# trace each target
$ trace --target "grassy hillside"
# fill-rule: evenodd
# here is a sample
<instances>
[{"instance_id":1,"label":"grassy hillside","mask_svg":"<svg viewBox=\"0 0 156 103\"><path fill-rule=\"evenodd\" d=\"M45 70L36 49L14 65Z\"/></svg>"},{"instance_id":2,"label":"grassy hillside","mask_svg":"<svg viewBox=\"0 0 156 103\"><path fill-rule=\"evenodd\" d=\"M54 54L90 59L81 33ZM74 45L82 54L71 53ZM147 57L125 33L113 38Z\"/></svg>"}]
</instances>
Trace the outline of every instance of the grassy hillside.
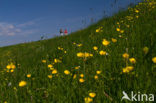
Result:
<instances>
[{"instance_id":1,"label":"grassy hillside","mask_svg":"<svg viewBox=\"0 0 156 103\"><path fill-rule=\"evenodd\" d=\"M134 7L119 13L110 18L106 18L91 26L83 30L79 31L67 36L57 37L52 39L41 41L11 46L0 48L0 103L64 103L110 103L120 103L123 95L122 90L129 94L132 91L150 94L151 93L156 95L156 59L156 37L156 0L151 0L153 1L140 3ZM124 100L126 102L130 102L125 100Z\"/></svg>"}]
</instances>

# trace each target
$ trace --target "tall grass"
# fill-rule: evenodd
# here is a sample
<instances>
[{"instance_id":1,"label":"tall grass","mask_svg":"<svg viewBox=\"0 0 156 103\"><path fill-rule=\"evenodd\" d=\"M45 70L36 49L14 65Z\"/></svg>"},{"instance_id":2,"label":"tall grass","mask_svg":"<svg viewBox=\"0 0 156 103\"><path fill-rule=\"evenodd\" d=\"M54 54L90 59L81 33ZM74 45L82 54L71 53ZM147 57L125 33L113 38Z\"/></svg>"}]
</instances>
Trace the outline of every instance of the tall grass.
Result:
<instances>
[{"instance_id":1,"label":"tall grass","mask_svg":"<svg viewBox=\"0 0 156 103\"><path fill-rule=\"evenodd\" d=\"M128 93L132 92L130 91L145 93L149 94L150 93L156 94L156 79L156 64L153 63L152 58L156 56L156 29L155 31L156 23L155 25L156 17L156 8L155 10L156 1L152 0L141 3L132 8L130 8L126 11L118 13L112 17L104 19L100 21L96 24L92 25L84 30L78 31L70 35L61 37L57 37L52 39L35 42L30 43L11 46L0 48L0 102L17 103L80 103L85 102L85 98L88 97L92 100L93 103L117 103L121 102L121 97L123 96L122 91L126 91ZM83 52L94 54L90 57L81 58L76 55L80 52L85 53ZM133 70L127 73L124 73L123 70L126 66L133 66ZM17 67L12 71L7 69L7 66L11 63ZM106 46L102 45L103 38L110 42L110 44ZM20 81L24 81L28 84L22 87L18 86ZM135 65L128 60L132 57L136 59ZM89 97L89 93L94 92L97 95L93 98ZM126 59L121 56L125 53L129 54L129 58ZM98 53L102 50L108 53L105 55L101 55ZM52 68L57 69L57 74L52 74ZM71 74L67 75L63 72L66 70L69 70ZM94 45L98 47L98 50L93 50ZM116 42L112 42L112 37L118 41ZM84 79L83 84L79 80L80 78ZM48 67L49 64L53 65L53 68ZM48 78L48 75L52 75L53 78ZM27 74L31 74L30 78L27 77ZM115 31L118 27L121 31ZM97 73L98 70L102 73ZM54 61L55 59L60 61ZM129 102L125 100L124 102ZM42 61L45 60L45 63ZM138 10L139 12L135 11ZM82 73L84 76L83 78Z\"/></svg>"}]
</instances>

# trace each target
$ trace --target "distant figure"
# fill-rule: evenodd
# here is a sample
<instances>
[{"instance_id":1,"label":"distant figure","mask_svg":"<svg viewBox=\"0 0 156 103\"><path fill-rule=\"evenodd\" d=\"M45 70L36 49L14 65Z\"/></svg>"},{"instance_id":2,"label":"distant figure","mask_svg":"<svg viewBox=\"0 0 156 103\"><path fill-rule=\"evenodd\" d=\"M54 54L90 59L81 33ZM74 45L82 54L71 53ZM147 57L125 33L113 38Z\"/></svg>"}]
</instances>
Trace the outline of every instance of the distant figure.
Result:
<instances>
[{"instance_id":1,"label":"distant figure","mask_svg":"<svg viewBox=\"0 0 156 103\"><path fill-rule=\"evenodd\" d=\"M64 30L60 29L60 35L63 36L64 34L63 35L63 31Z\"/></svg>"},{"instance_id":2,"label":"distant figure","mask_svg":"<svg viewBox=\"0 0 156 103\"><path fill-rule=\"evenodd\" d=\"M68 35L68 33L67 29L65 29L64 34L67 35Z\"/></svg>"}]
</instances>

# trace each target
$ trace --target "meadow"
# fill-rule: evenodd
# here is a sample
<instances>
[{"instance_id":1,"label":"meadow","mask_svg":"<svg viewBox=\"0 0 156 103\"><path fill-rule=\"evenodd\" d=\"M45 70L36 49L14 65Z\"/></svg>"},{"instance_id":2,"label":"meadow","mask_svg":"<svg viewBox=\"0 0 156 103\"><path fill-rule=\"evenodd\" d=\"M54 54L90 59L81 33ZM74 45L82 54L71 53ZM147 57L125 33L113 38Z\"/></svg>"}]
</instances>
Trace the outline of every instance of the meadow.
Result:
<instances>
[{"instance_id":1,"label":"meadow","mask_svg":"<svg viewBox=\"0 0 156 103\"><path fill-rule=\"evenodd\" d=\"M150 94L151 93L156 95L156 0L150 0L139 3L125 11L120 12L109 18L105 18L83 30L80 30L67 36L56 37L51 39L28 43L26 43L10 46L0 48L0 103L121 103L119 102L129 103L130 101L126 100L120 101L123 95L122 92L130 93L132 91ZM146 103L150 101L141 101Z\"/></svg>"}]
</instances>

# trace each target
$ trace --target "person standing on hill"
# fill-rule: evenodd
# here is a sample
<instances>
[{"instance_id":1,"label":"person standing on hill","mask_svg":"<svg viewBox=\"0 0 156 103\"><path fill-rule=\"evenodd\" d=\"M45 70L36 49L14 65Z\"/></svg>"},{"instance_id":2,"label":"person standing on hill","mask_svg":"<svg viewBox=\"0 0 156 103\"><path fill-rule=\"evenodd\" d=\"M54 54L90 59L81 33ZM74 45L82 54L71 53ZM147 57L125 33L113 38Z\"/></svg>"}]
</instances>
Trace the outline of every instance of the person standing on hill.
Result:
<instances>
[{"instance_id":1,"label":"person standing on hill","mask_svg":"<svg viewBox=\"0 0 156 103\"><path fill-rule=\"evenodd\" d=\"M60 29L60 35L63 36L64 34L63 35L63 31L64 30Z\"/></svg>"},{"instance_id":2,"label":"person standing on hill","mask_svg":"<svg viewBox=\"0 0 156 103\"><path fill-rule=\"evenodd\" d=\"M64 34L67 35L68 35L68 33L67 29L65 29Z\"/></svg>"}]
</instances>

